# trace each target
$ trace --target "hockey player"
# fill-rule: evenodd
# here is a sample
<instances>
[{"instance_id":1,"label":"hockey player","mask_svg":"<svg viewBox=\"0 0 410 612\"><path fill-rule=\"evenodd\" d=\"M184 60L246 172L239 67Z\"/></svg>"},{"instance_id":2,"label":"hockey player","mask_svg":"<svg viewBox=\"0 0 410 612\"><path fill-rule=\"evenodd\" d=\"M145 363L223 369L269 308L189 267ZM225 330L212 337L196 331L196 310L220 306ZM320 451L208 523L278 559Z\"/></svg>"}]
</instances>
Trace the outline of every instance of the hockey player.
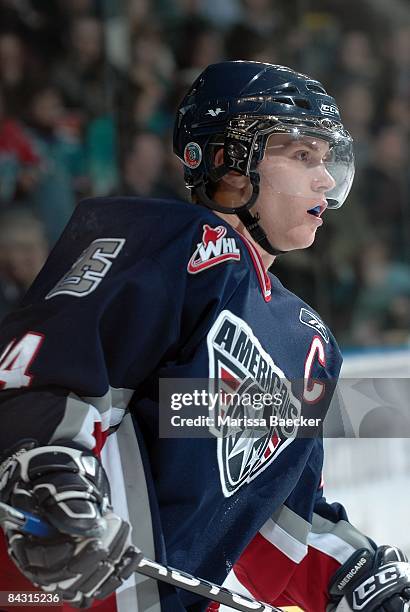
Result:
<instances>
[{"instance_id":1,"label":"hockey player","mask_svg":"<svg viewBox=\"0 0 410 612\"><path fill-rule=\"evenodd\" d=\"M317 314L265 270L280 253L312 245L326 209L341 207L349 192L354 169L351 137L342 126L336 102L317 81L285 67L254 62L225 62L208 67L193 85L180 106L175 124L174 149L183 162L193 202L112 198L83 201L19 309L3 322L0 339L1 429L0 500L15 507L38 512L57 528L59 535L48 540L25 535L9 523L4 527L10 559L0 563L0 591L27 591L37 587L60 594L66 607L95 605L97 610L159 610L166 612L205 610L208 603L185 591L136 576L129 578L129 523L133 541L148 556L217 583L223 583L276 605L297 604L308 612L351 611L405 612L410 602L410 569L404 554L392 547L379 547L349 524L342 506L325 502L321 486L322 444L316 430L304 433L302 419L325 414L342 361L335 339ZM208 437L159 437L159 422L167 413L158 390L160 380L172 385L192 379L207 379L214 392L253 390L279 398L276 421L263 427L243 426L224 432L218 420L231 406L222 400L214 406L214 424Z\"/></svg>"}]
</instances>

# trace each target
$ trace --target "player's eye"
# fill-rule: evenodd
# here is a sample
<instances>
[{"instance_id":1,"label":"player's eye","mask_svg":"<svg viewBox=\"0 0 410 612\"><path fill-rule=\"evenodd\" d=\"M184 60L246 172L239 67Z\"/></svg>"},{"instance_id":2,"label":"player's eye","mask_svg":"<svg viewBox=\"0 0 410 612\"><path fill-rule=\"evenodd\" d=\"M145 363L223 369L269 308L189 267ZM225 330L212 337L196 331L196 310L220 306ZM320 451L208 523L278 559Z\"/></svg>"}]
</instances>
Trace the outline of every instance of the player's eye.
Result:
<instances>
[{"instance_id":1,"label":"player's eye","mask_svg":"<svg viewBox=\"0 0 410 612\"><path fill-rule=\"evenodd\" d=\"M311 160L311 152L307 149L302 149L294 152L294 158L300 161L305 162L310 162Z\"/></svg>"}]
</instances>

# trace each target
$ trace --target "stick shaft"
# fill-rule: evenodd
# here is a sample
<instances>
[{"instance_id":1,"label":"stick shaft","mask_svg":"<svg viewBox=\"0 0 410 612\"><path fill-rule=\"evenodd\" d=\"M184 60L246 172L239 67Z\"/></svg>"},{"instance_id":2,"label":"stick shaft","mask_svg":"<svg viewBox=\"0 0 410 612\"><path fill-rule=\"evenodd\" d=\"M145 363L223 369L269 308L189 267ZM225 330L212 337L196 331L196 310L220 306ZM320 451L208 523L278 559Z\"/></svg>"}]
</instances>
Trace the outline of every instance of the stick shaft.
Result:
<instances>
[{"instance_id":1,"label":"stick shaft","mask_svg":"<svg viewBox=\"0 0 410 612\"><path fill-rule=\"evenodd\" d=\"M136 572L155 579L186 590L206 598L225 605L242 612L282 612L277 608L262 602L237 593L227 588L223 587L168 566L160 564L145 557L142 552L136 549L135 568Z\"/></svg>"},{"instance_id":2,"label":"stick shaft","mask_svg":"<svg viewBox=\"0 0 410 612\"><path fill-rule=\"evenodd\" d=\"M225 587L220 586L182 571L156 562L145 557L139 549L134 546L134 555L129 567L134 571L146 576L169 584L230 607L241 612L280 612L279 609L237 593ZM56 530L47 523L44 519L26 512L21 511L0 502L0 524L9 522L14 524L20 531L39 537L49 537L56 534Z\"/></svg>"}]
</instances>

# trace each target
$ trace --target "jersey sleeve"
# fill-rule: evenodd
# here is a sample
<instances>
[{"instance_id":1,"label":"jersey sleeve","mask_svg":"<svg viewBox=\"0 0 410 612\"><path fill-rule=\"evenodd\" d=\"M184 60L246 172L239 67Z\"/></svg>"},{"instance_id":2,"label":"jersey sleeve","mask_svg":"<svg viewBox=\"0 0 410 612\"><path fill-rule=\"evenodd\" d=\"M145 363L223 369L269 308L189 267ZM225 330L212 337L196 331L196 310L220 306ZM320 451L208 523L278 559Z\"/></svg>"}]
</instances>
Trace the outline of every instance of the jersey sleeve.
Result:
<instances>
[{"instance_id":1,"label":"jersey sleeve","mask_svg":"<svg viewBox=\"0 0 410 612\"><path fill-rule=\"evenodd\" d=\"M224 584L241 593L276 606L298 606L305 612L325 612L329 602L328 585L331 578L338 568L357 550L363 548L374 550L376 545L350 523L344 508L340 503L328 503L323 494L322 482L317 483L317 469L319 452L315 449L296 488L288 499L261 528L242 554ZM304 504L311 486L317 487L310 511ZM222 606L219 612L225 612Z\"/></svg>"},{"instance_id":2,"label":"jersey sleeve","mask_svg":"<svg viewBox=\"0 0 410 612\"><path fill-rule=\"evenodd\" d=\"M220 256L221 265L216 266L212 230L204 221L202 212L186 203L162 201L143 201L133 198L95 198L81 203L37 279L29 290L20 308L6 318L0 327L0 459L23 439L35 439L41 446L63 439L99 451L109 430L118 426L133 395L143 385L156 394L156 373L162 364L176 362L192 352L207 328L219 303L228 300L243 277L245 267L235 261L236 254L229 251L233 238L226 239L227 254ZM210 240L207 248L198 243L204 222ZM206 272L187 274L187 266L209 266ZM232 230L219 227L225 233L232 234Z\"/></svg>"},{"instance_id":3,"label":"jersey sleeve","mask_svg":"<svg viewBox=\"0 0 410 612\"><path fill-rule=\"evenodd\" d=\"M62 294L21 309L8 318L2 327L0 335L1 356L0 361L0 406L2 425L0 432L0 448L4 453L22 439L33 438L42 446L61 438L71 440L89 449L100 447L104 437L110 428L119 424L134 390L171 348L177 332L176 304L158 264L147 258L132 266L132 274L123 271L124 281L113 272L112 280L109 273L95 293L82 297Z\"/></svg>"}]
</instances>

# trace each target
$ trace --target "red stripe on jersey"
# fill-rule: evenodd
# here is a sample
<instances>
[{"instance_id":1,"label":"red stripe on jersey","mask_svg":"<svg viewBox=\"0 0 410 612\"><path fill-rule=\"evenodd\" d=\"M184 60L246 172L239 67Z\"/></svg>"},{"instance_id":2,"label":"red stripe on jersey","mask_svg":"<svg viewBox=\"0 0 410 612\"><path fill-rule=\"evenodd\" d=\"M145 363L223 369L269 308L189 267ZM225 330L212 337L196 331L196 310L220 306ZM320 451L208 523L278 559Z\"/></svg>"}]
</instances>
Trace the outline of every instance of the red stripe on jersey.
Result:
<instances>
[{"instance_id":1,"label":"red stripe on jersey","mask_svg":"<svg viewBox=\"0 0 410 612\"><path fill-rule=\"evenodd\" d=\"M262 291L265 302L269 302L271 299L271 282L269 277L267 273L262 259L258 251L254 245L246 238L242 234L240 237L247 248L249 252L253 262L254 266Z\"/></svg>"},{"instance_id":2,"label":"red stripe on jersey","mask_svg":"<svg viewBox=\"0 0 410 612\"><path fill-rule=\"evenodd\" d=\"M99 458L102 449L108 436L109 430L102 431L102 426L101 422L97 421L94 424L93 436L96 442L92 452Z\"/></svg>"},{"instance_id":3,"label":"red stripe on jersey","mask_svg":"<svg viewBox=\"0 0 410 612\"><path fill-rule=\"evenodd\" d=\"M327 590L330 579L341 565L338 561L321 551L309 546L307 556L303 559L284 593L292 600L298 602L300 607L306 612L325 612L329 599Z\"/></svg>"},{"instance_id":4,"label":"red stripe on jersey","mask_svg":"<svg viewBox=\"0 0 410 612\"><path fill-rule=\"evenodd\" d=\"M276 599L284 590L297 565L261 535L258 532L244 551L234 567L235 573L241 583L257 598L269 603Z\"/></svg>"},{"instance_id":5,"label":"red stripe on jersey","mask_svg":"<svg viewBox=\"0 0 410 612\"><path fill-rule=\"evenodd\" d=\"M298 565L258 533L245 550L234 567L235 574L244 587L250 591L255 598L276 606L293 605L298 605L306 612L325 612L328 601L327 588L331 577L340 566L336 560L324 553L308 546L308 553Z\"/></svg>"}]
</instances>

